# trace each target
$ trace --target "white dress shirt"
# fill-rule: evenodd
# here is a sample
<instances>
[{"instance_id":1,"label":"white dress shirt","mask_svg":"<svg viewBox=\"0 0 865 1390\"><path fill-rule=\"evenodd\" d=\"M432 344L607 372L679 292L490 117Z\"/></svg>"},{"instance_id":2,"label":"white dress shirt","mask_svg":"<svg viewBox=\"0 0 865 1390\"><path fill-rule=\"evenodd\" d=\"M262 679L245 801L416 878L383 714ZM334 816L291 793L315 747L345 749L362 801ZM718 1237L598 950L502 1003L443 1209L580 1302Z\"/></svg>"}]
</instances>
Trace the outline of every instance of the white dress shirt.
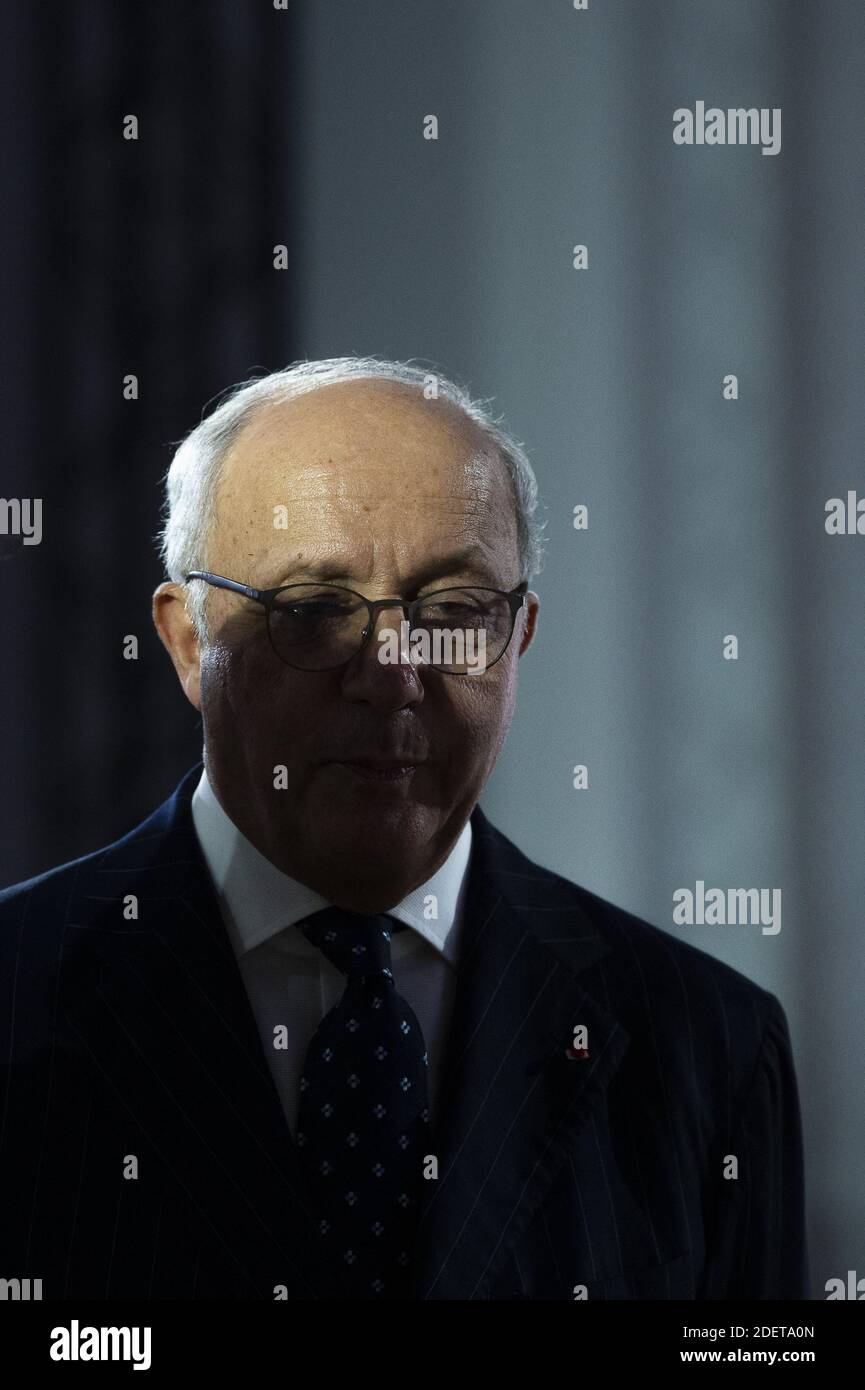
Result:
<instances>
[{"instance_id":1,"label":"white dress shirt","mask_svg":"<svg viewBox=\"0 0 865 1390\"><path fill-rule=\"evenodd\" d=\"M300 1082L308 1044L324 1014L340 1001L347 978L296 927L311 914L330 905L322 896L279 870L241 833L219 803L204 770L192 799L192 821L207 864L290 1131L295 1136ZM428 1055L428 1092L432 1124L437 1116L443 1055L456 983L456 968L472 836L471 823L467 822L442 867L387 913L412 929L395 933L390 942L395 987L413 1008L422 1029ZM432 894L437 901L438 919L426 920L423 899ZM274 1048L275 1027L286 1026L287 1046Z\"/></svg>"}]
</instances>

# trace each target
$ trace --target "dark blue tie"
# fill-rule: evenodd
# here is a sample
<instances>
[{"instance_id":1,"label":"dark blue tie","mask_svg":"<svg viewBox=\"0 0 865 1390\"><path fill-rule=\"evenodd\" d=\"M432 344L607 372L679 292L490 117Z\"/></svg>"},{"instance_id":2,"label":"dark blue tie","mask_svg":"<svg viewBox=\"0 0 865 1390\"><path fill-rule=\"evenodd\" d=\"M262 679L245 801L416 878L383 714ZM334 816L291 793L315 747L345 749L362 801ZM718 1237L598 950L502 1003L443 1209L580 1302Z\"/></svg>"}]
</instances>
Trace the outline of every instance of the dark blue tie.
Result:
<instances>
[{"instance_id":1,"label":"dark blue tie","mask_svg":"<svg viewBox=\"0 0 865 1390\"><path fill-rule=\"evenodd\" d=\"M350 1298L391 1299L405 1297L423 1181L423 1158L430 1153L426 1050L419 1022L407 1002L396 991L391 965L390 936L399 925L386 915L369 916L329 907L299 925L304 935L348 978L342 998L323 1018L308 1047L301 1081L296 1140L318 1216L321 1247Z\"/></svg>"}]
</instances>

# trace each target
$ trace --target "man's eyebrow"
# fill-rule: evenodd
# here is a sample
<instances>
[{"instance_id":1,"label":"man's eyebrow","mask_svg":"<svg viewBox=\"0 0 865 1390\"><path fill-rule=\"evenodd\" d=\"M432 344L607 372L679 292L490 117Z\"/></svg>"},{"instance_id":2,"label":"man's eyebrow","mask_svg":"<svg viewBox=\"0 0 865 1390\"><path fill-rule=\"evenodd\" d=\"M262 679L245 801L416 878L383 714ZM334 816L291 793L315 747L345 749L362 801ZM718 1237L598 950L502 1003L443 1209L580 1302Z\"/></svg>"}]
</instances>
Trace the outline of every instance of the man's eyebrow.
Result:
<instances>
[{"instance_id":1,"label":"man's eyebrow","mask_svg":"<svg viewBox=\"0 0 865 1390\"><path fill-rule=\"evenodd\" d=\"M448 577L473 569L491 578L490 555L481 546L473 545L430 560L416 567L405 579L405 587L418 588L440 577ZM273 576L271 587L281 584L300 583L310 580L317 582L343 584L353 588L359 581L346 566L346 561L338 556L317 561L308 561L293 567L286 566Z\"/></svg>"}]
</instances>

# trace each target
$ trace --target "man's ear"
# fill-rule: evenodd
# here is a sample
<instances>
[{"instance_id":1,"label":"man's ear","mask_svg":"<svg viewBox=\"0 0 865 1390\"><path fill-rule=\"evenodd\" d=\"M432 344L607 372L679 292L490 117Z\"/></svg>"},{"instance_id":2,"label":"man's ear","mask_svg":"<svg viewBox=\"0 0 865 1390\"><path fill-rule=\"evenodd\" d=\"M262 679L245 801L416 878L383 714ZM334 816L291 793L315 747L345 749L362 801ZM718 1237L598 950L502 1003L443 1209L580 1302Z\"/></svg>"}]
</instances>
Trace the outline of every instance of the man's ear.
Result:
<instances>
[{"instance_id":1,"label":"man's ear","mask_svg":"<svg viewBox=\"0 0 865 1390\"><path fill-rule=\"evenodd\" d=\"M539 595L533 591L529 590L526 595L526 603L524 607L525 615L523 633L519 648L519 654L521 657L533 640L535 635L540 604Z\"/></svg>"},{"instance_id":2,"label":"man's ear","mask_svg":"<svg viewBox=\"0 0 865 1390\"><path fill-rule=\"evenodd\" d=\"M186 592L183 585L167 582L159 585L153 594L152 610L153 620L159 636L169 653L184 692L192 705L200 712L200 644L194 625L186 607Z\"/></svg>"}]
</instances>

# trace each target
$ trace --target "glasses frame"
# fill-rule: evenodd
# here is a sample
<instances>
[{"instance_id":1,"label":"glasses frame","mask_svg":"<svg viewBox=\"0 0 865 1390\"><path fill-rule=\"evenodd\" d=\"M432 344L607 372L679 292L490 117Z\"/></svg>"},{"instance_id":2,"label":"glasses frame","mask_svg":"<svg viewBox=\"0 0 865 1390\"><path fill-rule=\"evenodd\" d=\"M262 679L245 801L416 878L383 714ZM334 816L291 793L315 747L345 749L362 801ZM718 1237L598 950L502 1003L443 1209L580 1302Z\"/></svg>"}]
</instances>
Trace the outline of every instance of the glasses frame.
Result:
<instances>
[{"instance_id":1,"label":"glasses frame","mask_svg":"<svg viewBox=\"0 0 865 1390\"><path fill-rule=\"evenodd\" d=\"M484 668L483 675L503 657L511 642L518 614L525 604L529 581L523 581L511 591L505 591L482 585L449 585L413 600L406 600L399 597L371 600L346 586L314 581L308 581L261 590L223 576L203 571L191 571L185 577L185 581L199 579L215 587L239 594L264 606L269 642L277 658L292 669L311 673L336 670L345 667L368 646L374 632L378 611L392 607L399 607L407 617L411 633L415 614L422 605L439 594L461 589L478 590L506 598L509 604L511 622L508 637L499 655ZM361 644L349 658L333 666L310 668L294 666L283 657L275 645L271 629L271 615L277 596L293 589L312 587L336 589L351 593L367 607L368 617ZM464 672L447 671L430 663L425 663L440 675L465 676Z\"/></svg>"}]
</instances>

